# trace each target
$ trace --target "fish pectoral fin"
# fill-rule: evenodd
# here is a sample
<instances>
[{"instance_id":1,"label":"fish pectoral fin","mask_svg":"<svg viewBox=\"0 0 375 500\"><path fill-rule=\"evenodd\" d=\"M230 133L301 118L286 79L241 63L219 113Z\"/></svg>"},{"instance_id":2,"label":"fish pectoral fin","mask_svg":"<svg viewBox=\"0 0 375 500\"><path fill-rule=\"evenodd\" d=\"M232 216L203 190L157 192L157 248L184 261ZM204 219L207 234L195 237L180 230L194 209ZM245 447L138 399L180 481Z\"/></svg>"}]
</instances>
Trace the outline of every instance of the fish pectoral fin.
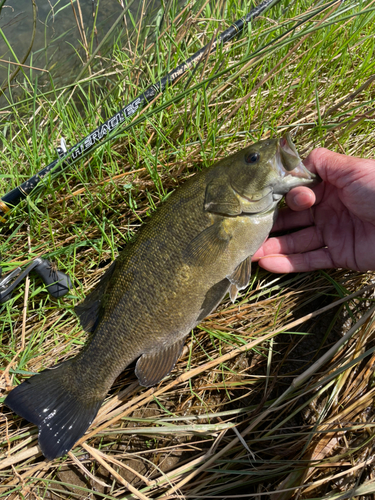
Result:
<instances>
[{"instance_id":1,"label":"fish pectoral fin","mask_svg":"<svg viewBox=\"0 0 375 500\"><path fill-rule=\"evenodd\" d=\"M252 256L249 256L243 261L239 264L231 275L227 277L231 284L229 291L232 303L234 303L236 299L239 290L241 290L247 287L249 283L251 274L251 260Z\"/></svg>"},{"instance_id":2,"label":"fish pectoral fin","mask_svg":"<svg viewBox=\"0 0 375 500\"><path fill-rule=\"evenodd\" d=\"M225 251L231 238L231 236L226 232L221 220L210 226L195 237L185 249L185 255L191 264L203 265L207 263L214 262L217 257Z\"/></svg>"},{"instance_id":3,"label":"fish pectoral fin","mask_svg":"<svg viewBox=\"0 0 375 500\"><path fill-rule=\"evenodd\" d=\"M205 211L231 216L240 215L242 212L242 207L238 198L226 179L216 178L209 182L206 188L204 207Z\"/></svg>"},{"instance_id":4,"label":"fish pectoral fin","mask_svg":"<svg viewBox=\"0 0 375 500\"><path fill-rule=\"evenodd\" d=\"M81 325L84 330L88 332L93 332L96 327L99 318L101 303L108 286L111 277L115 268L116 263L114 261L104 274L92 292L89 293L83 301L74 308L74 310L78 317Z\"/></svg>"},{"instance_id":5,"label":"fish pectoral fin","mask_svg":"<svg viewBox=\"0 0 375 500\"><path fill-rule=\"evenodd\" d=\"M161 381L165 377L169 374L175 365L180 355L183 348L185 339L182 339L163 349L142 355L138 360L136 365L135 372L140 384L145 387L150 387L155 385Z\"/></svg>"}]
</instances>

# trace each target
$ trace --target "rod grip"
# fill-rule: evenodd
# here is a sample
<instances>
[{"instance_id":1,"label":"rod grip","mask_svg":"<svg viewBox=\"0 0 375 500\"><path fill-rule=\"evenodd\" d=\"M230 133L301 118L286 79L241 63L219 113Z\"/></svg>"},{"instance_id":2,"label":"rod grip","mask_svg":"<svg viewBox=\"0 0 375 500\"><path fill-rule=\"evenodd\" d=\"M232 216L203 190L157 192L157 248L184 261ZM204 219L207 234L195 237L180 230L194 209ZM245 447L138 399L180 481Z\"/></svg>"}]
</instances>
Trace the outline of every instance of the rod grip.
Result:
<instances>
[{"instance_id":1,"label":"rod grip","mask_svg":"<svg viewBox=\"0 0 375 500\"><path fill-rule=\"evenodd\" d=\"M67 294L69 290L73 287L70 277L66 274L59 270L49 261L44 259L40 259L41 263L34 267L33 271L37 273L41 278L47 287L49 294L56 298L62 297Z\"/></svg>"},{"instance_id":2,"label":"rod grip","mask_svg":"<svg viewBox=\"0 0 375 500\"><path fill-rule=\"evenodd\" d=\"M6 221L4 217L2 217L6 215L6 214L10 209L1 199L0 202L0 221L1 223L5 223Z\"/></svg>"}]
</instances>

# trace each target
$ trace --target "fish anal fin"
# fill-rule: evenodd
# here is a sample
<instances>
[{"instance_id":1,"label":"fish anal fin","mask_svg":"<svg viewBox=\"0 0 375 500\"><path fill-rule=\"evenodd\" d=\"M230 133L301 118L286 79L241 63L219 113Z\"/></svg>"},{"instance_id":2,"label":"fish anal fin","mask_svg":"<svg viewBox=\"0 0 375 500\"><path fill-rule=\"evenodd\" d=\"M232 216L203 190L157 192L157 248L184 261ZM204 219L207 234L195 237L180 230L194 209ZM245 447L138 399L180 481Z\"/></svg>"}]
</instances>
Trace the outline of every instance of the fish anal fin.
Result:
<instances>
[{"instance_id":1,"label":"fish anal fin","mask_svg":"<svg viewBox=\"0 0 375 500\"><path fill-rule=\"evenodd\" d=\"M234 303L236 299L239 290L241 290L247 287L249 283L251 275L251 257L253 256L249 256L238 265L234 271L228 278L231 284L229 291L232 303Z\"/></svg>"},{"instance_id":2,"label":"fish anal fin","mask_svg":"<svg viewBox=\"0 0 375 500\"><path fill-rule=\"evenodd\" d=\"M86 297L81 303L75 306L74 310L78 317L81 325L84 330L88 332L93 332L95 329L99 320L100 310L105 293L115 268L115 263L114 261L101 278L99 282L93 290Z\"/></svg>"},{"instance_id":3,"label":"fish anal fin","mask_svg":"<svg viewBox=\"0 0 375 500\"><path fill-rule=\"evenodd\" d=\"M226 250L231 237L226 231L221 221L218 221L211 225L196 236L185 249L185 255L188 261L197 265L204 265L208 263L213 262Z\"/></svg>"},{"instance_id":4,"label":"fish anal fin","mask_svg":"<svg viewBox=\"0 0 375 500\"><path fill-rule=\"evenodd\" d=\"M95 417L104 398L97 398L80 397L81 391L68 391L67 386L74 375L69 360L52 369L45 370L38 374L31 377L11 391L3 403L16 413L27 420L37 425L39 429L39 445L44 456L49 460L65 455L85 432L91 424Z\"/></svg>"},{"instance_id":5,"label":"fish anal fin","mask_svg":"<svg viewBox=\"0 0 375 500\"><path fill-rule=\"evenodd\" d=\"M182 351L184 343L184 338L168 346L168 347L142 355L138 360L136 365L135 372L140 384L145 387L150 387L155 385L161 381L165 377L169 374L175 365Z\"/></svg>"}]
</instances>

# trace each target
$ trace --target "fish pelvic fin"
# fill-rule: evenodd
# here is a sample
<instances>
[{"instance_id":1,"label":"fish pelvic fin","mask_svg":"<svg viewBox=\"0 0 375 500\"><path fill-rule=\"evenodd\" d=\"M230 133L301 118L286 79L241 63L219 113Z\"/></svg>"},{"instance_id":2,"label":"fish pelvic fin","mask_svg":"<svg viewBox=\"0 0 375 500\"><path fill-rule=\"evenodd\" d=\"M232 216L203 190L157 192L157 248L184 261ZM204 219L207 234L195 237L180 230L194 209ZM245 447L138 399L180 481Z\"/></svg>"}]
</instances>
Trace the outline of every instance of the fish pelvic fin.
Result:
<instances>
[{"instance_id":1,"label":"fish pelvic fin","mask_svg":"<svg viewBox=\"0 0 375 500\"><path fill-rule=\"evenodd\" d=\"M229 289L230 297L233 304L237 297L238 291L243 289L247 287L249 283L251 275L251 260L252 256L248 256L244 261L240 263L231 275L227 277L231 284Z\"/></svg>"},{"instance_id":2,"label":"fish pelvic fin","mask_svg":"<svg viewBox=\"0 0 375 500\"><path fill-rule=\"evenodd\" d=\"M179 357L183 348L185 339L184 338L165 348L161 348L152 352L143 354L137 361L135 372L140 384L145 387L150 387L158 383L171 372Z\"/></svg>"},{"instance_id":3,"label":"fish pelvic fin","mask_svg":"<svg viewBox=\"0 0 375 500\"><path fill-rule=\"evenodd\" d=\"M236 300L238 293L239 290L236 285L232 284L230 284L229 291L230 298L232 303L234 304Z\"/></svg>"},{"instance_id":4,"label":"fish pelvic fin","mask_svg":"<svg viewBox=\"0 0 375 500\"><path fill-rule=\"evenodd\" d=\"M239 290L243 289L247 287L249 283L251 275L251 260L252 256L249 256L237 266L233 273L228 277L229 281L237 286Z\"/></svg>"},{"instance_id":5,"label":"fish pelvic fin","mask_svg":"<svg viewBox=\"0 0 375 500\"><path fill-rule=\"evenodd\" d=\"M96 415L102 402L102 398L98 400L82 396L84 391L78 387L74 391L74 374L71 361L67 361L54 368L46 370L29 378L10 392L4 403L13 411L25 419L38 426L39 430L39 445L44 456L49 460L65 455L90 426ZM71 390L67 389L70 385Z\"/></svg>"}]
</instances>

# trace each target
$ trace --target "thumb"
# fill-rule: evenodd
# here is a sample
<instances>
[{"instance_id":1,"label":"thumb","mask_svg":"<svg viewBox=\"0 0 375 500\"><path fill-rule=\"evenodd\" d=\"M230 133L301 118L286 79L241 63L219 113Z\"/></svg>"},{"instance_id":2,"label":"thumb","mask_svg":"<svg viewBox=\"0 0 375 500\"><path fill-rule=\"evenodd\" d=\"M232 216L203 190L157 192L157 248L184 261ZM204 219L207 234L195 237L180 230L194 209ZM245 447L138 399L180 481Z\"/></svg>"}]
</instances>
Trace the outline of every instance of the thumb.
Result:
<instances>
[{"instance_id":1,"label":"thumb","mask_svg":"<svg viewBox=\"0 0 375 500\"><path fill-rule=\"evenodd\" d=\"M348 186L359 181L362 185L370 182L373 190L375 187L375 160L353 157L333 152L324 148L317 148L311 152L304 161L305 166L311 171L318 174L323 180L339 189L343 189Z\"/></svg>"}]
</instances>

